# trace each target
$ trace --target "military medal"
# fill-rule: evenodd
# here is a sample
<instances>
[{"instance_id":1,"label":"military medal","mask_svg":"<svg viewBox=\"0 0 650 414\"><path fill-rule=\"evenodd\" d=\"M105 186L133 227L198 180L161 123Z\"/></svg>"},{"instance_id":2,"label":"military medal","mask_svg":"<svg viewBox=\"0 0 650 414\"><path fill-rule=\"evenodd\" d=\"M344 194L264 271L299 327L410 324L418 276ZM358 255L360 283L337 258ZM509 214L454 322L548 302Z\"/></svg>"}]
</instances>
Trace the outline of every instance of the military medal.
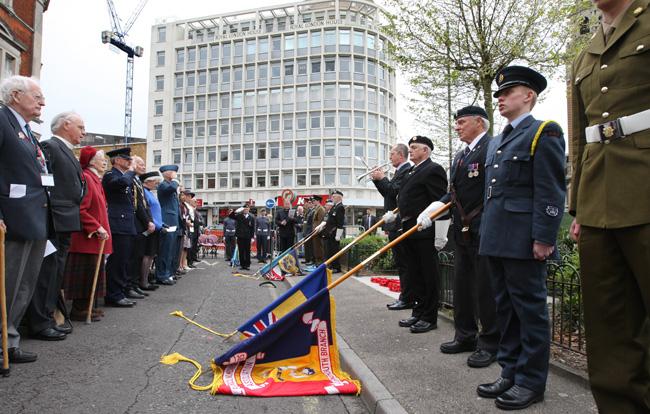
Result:
<instances>
[{"instance_id":1,"label":"military medal","mask_svg":"<svg viewBox=\"0 0 650 414\"><path fill-rule=\"evenodd\" d=\"M479 163L470 163L472 164L468 164L468 178L478 177L479 175Z\"/></svg>"}]
</instances>

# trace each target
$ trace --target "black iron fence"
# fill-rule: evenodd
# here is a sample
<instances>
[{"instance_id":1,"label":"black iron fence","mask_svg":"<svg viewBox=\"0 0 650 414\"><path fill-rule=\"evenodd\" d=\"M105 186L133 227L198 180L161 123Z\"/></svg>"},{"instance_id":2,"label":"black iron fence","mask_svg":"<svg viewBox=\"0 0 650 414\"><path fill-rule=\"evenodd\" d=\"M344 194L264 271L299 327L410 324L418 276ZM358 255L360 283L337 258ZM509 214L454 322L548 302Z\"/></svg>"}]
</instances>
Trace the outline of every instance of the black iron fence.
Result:
<instances>
[{"instance_id":1,"label":"black iron fence","mask_svg":"<svg viewBox=\"0 0 650 414\"><path fill-rule=\"evenodd\" d=\"M547 280L549 315L551 320L551 328L552 342L562 348L585 354L584 320L582 310L582 297L579 271L571 262L566 255L562 260L549 262L547 268ZM442 306L453 309L454 282L454 254L450 251L438 251L440 282L440 302ZM344 265L350 269L378 250L377 246L354 245L342 260ZM370 263L363 271L367 274L376 274L381 273L396 274L391 254L389 252Z\"/></svg>"}]
</instances>

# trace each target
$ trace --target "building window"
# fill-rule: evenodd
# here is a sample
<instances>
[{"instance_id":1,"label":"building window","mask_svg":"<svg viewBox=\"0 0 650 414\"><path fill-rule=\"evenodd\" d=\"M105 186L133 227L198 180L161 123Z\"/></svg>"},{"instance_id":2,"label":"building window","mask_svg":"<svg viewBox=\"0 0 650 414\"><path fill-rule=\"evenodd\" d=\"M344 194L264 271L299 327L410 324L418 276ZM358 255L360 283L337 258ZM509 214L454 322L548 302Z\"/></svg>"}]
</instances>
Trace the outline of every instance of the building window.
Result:
<instances>
[{"instance_id":1,"label":"building window","mask_svg":"<svg viewBox=\"0 0 650 414\"><path fill-rule=\"evenodd\" d=\"M209 147L208 146L207 151L208 156L207 161L209 164L217 162L216 161L216 148L214 147Z\"/></svg>"},{"instance_id":2,"label":"building window","mask_svg":"<svg viewBox=\"0 0 650 414\"><path fill-rule=\"evenodd\" d=\"M335 170L324 170L324 175L323 173L324 179L324 183L322 183L326 186L334 186L335 184Z\"/></svg>"},{"instance_id":3,"label":"building window","mask_svg":"<svg viewBox=\"0 0 650 414\"><path fill-rule=\"evenodd\" d=\"M341 157L350 157L351 155L351 141L349 140L340 140L338 150L339 148L339 152L338 156Z\"/></svg>"},{"instance_id":4,"label":"building window","mask_svg":"<svg viewBox=\"0 0 650 414\"><path fill-rule=\"evenodd\" d=\"M293 71L294 67L293 63L289 63L291 64L285 64L285 76L291 76L293 75Z\"/></svg>"},{"instance_id":5,"label":"building window","mask_svg":"<svg viewBox=\"0 0 650 414\"><path fill-rule=\"evenodd\" d=\"M237 175L233 175L231 178L231 188L240 188L240 177Z\"/></svg>"},{"instance_id":6,"label":"building window","mask_svg":"<svg viewBox=\"0 0 650 414\"><path fill-rule=\"evenodd\" d=\"M285 38L285 43L284 41L285 48L284 46L285 51L289 51L294 49L295 45L294 44L294 36L292 35L286 35Z\"/></svg>"},{"instance_id":7,"label":"building window","mask_svg":"<svg viewBox=\"0 0 650 414\"><path fill-rule=\"evenodd\" d=\"M306 130L307 128L307 116L305 113L301 113L296 115L296 124L297 130Z\"/></svg>"},{"instance_id":8,"label":"building window","mask_svg":"<svg viewBox=\"0 0 650 414\"><path fill-rule=\"evenodd\" d=\"M198 164L203 164L205 160L205 153L203 149L197 149L195 153L195 163Z\"/></svg>"},{"instance_id":9,"label":"building window","mask_svg":"<svg viewBox=\"0 0 650 414\"><path fill-rule=\"evenodd\" d=\"M284 142L282 145L282 155L283 159L288 160L293 159L293 143L291 142Z\"/></svg>"},{"instance_id":10,"label":"building window","mask_svg":"<svg viewBox=\"0 0 650 414\"><path fill-rule=\"evenodd\" d=\"M291 131L293 128L293 117L290 115L285 115L283 118L283 130L286 131Z\"/></svg>"},{"instance_id":11,"label":"building window","mask_svg":"<svg viewBox=\"0 0 650 414\"><path fill-rule=\"evenodd\" d=\"M244 187L247 188L252 188L253 186L253 174L251 173L244 173Z\"/></svg>"},{"instance_id":12,"label":"building window","mask_svg":"<svg viewBox=\"0 0 650 414\"><path fill-rule=\"evenodd\" d=\"M334 72L335 70L335 59L326 59L325 62L325 72Z\"/></svg>"},{"instance_id":13,"label":"building window","mask_svg":"<svg viewBox=\"0 0 650 414\"><path fill-rule=\"evenodd\" d=\"M207 181L207 189L215 189L216 187L216 180L215 175L213 172L212 174L208 174L206 175Z\"/></svg>"},{"instance_id":14,"label":"building window","mask_svg":"<svg viewBox=\"0 0 650 414\"><path fill-rule=\"evenodd\" d=\"M341 128L345 129L350 128L350 113L348 112L340 112L339 115L339 128Z\"/></svg>"},{"instance_id":15,"label":"building window","mask_svg":"<svg viewBox=\"0 0 650 414\"><path fill-rule=\"evenodd\" d=\"M157 36L158 40L157 40L159 43L166 42L166 27L164 26L162 26L157 28Z\"/></svg>"},{"instance_id":16,"label":"building window","mask_svg":"<svg viewBox=\"0 0 650 414\"><path fill-rule=\"evenodd\" d=\"M192 165L193 161L193 150L189 149L190 150L185 149L187 150L184 150L184 155L183 164L186 165Z\"/></svg>"},{"instance_id":17,"label":"building window","mask_svg":"<svg viewBox=\"0 0 650 414\"><path fill-rule=\"evenodd\" d=\"M296 142L296 157L299 158L305 158L307 155L307 145L306 141L300 141Z\"/></svg>"},{"instance_id":18,"label":"building window","mask_svg":"<svg viewBox=\"0 0 650 414\"><path fill-rule=\"evenodd\" d=\"M365 143L362 141L355 140L355 149L354 154L355 156L365 158Z\"/></svg>"},{"instance_id":19,"label":"building window","mask_svg":"<svg viewBox=\"0 0 650 414\"><path fill-rule=\"evenodd\" d=\"M316 112L317 113L311 113L310 116L310 128L313 129L320 129L320 113Z\"/></svg>"},{"instance_id":20,"label":"building window","mask_svg":"<svg viewBox=\"0 0 650 414\"><path fill-rule=\"evenodd\" d=\"M156 91L160 91L164 90L164 75L159 75L158 77L157 75L155 79L156 83ZM182 80L181 82L181 87L182 85Z\"/></svg>"},{"instance_id":21,"label":"building window","mask_svg":"<svg viewBox=\"0 0 650 414\"><path fill-rule=\"evenodd\" d=\"M296 185L299 186L306 186L307 184L306 172L304 171L297 171L296 174Z\"/></svg>"},{"instance_id":22,"label":"building window","mask_svg":"<svg viewBox=\"0 0 650 414\"><path fill-rule=\"evenodd\" d=\"M176 52L176 62L177 66L181 66L184 64L185 58L185 53L184 49L177 49Z\"/></svg>"},{"instance_id":23,"label":"building window","mask_svg":"<svg viewBox=\"0 0 650 414\"><path fill-rule=\"evenodd\" d=\"M342 185L350 185L351 183L351 171L348 169L340 169L339 172L339 184Z\"/></svg>"},{"instance_id":24,"label":"building window","mask_svg":"<svg viewBox=\"0 0 650 414\"><path fill-rule=\"evenodd\" d=\"M240 161L241 159L241 150L239 145L235 145L237 146L232 146L231 155L232 155L231 160L234 161Z\"/></svg>"},{"instance_id":25,"label":"building window","mask_svg":"<svg viewBox=\"0 0 650 414\"><path fill-rule=\"evenodd\" d=\"M306 33L302 33L298 34L298 49L307 48L308 43L308 39L307 38L308 34Z\"/></svg>"},{"instance_id":26,"label":"building window","mask_svg":"<svg viewBox=\"0 0 650 414\"><path fill-rule=\"evenodd\" d=\"M157 57L157 65L158 67L162 67L165 66L165 51L158 51L156 55Z\"/></svg>"},{"instance_id":27,"label":"building window","mask_svg":"<svg viewBox=\"0 0 650 414\"><path fill-rule=\"evenodd\" d=\"M153 165L161 165L162 161L162 157L161 150L154 150L153 153Z\"/></svg>"},{"instance_id":28,"label":"building window","mask_svg":"<svg viewBox=\"0 0 650 414\"><path fill-rule=\"evenodd\" d=\"M221 162L223 162L228 161L229 157L229 154L228 147L224 146L220 146L222 147L219 147L219 158Z\"/></svg>"},{"instance_id":29,"label":"building window","mask_svg":"<svg viewBox=\"0 0 650 414\"><path fill-rule=\"evenodd\" d=\"M187 61L188 67L189 67L194 64L195 64L196 60L196 48L192 47L187 49Z\"/></svg>"},{"instance_id":30,"label":"building window","mask_svg":"<svg viewBox=\"0 0 650 414\"><path fill-rule=\"evenodd\" d=\"M310 185L313 186L320 186L321 184L321 180L320 173L316 171L317 172L310 172Z\"/></svg>"},{"instance_id":31,"label":"building window","mask_svg":"<svg viewBox=\"0 0 650 414\"><path fill-rule=\"evenodd\" d=\"M218 176L219 184L219 188L228 188L228 174L226 173L219 173Z\"/></svg>"},{"instance_id":32,"label":"building window","mask_svg":"<svg viewBox=\"0 0 650 414\"><path fill-rule=\"evenodd\" d=\"M354 115L354 128L357 129L363 129L364 127L364 114L361 112L355 112Z\"/></svg>"},{"instance_id":33,"label":"building window","mask_svg":"<svg viewBox=\"0 0 650 414\"><path fill-rule=\"evenodd\" d=\"M162 139L162 125L154 125L154 141L161 141Z\"/></svg>"},{"instance_id":34,"label":"building window","mask_svg":"<svg viewBox=\"0 0 650 414\"><path fill-rule=\"evenodd\" d=\"M335 112L326 112L324 115L324 127L327 128L335 128L336 126L336 121L335 123L336 116Z\"/></svg>"},{"instance_id":35,"label":"building window","mask_svg":"<svg viewBox=\"0 0 650 414\"><path fill-rule=\"evenodd\" d=\"M324 153L325 157L335 157L336 155L336 144L335 140L325 140L324 143Z\"/></svg>"},{"instance_id":36,"label":"building window","mask_svg":"<svg viewBox=\"0 0 650 414\"><path fill-rule=\"evenodd\" d=\"M266 153L267 149L266 148L266 144L258 144L257 147L257 159L260 160L265 160L266 158Z\"/></svg>"},{"instance_id":37,"label":"building window","mask_svg":"<svg viewBox=\"0 0 650 414\"><path fill-rule=\"evenodd\" d=\"M154 115L157 116L162 116L163 114L163 100L155 100L154 105Z\"/></svg>"},{"instance_id":38,"label":"building window","mask_svg":"<svg viewBox=\"0 0 650 414\"><path fill-rule=\"evenodd\" d=\"M310 156L313 157L320 157L320 140L314 140L310 141Z\"/></svg>"},{"instance_id":39,"label":"building window","mask_svg":"<svg viewBox=\"0 0 650 414\"><path fill-rule=\"evenodd\" d=\"M256 178L256 184L258 188L262 188L266 187L266 177L265 173L257 173Z\"/></svg>"},{"instance_id":40,"label":"building window","mask_svg":"<svg viewBox=\"0 0 650 414\"><path fill-rule=\"evenodd\" d=\"M282 174L282 186L285 187L291 187L294 185L293 180L293 172L291 171L283 171Z\"/></svg>"},{"instance_id":41,"label":"building window","mask_svg":"<svg viewBox=\"0 0 650 414\"><path fill-rule=\"evenodd\" d=\"M311 32L311 47L320 47L321 45L321 32L319 31L313 31L315 32Z\"/></svg>"},{"instance_id":42,"label":"building window","mask_svg":"<svg viewBox=\"0 0 650 414\"><path fill-rule=\"evenodd\" d=\"M270 159L279 159L279 143L269 143L269 147Z\"/></svg>"},{"instance_id":43,"label":"building window","mask_svg":"<svg viewBox=\"0 0 650 414\"><path fill-rule=\"evenodd\" d=\"M245 145L244 148L244 160L248 161L253 160L254 150L253 145Z\"/></svg>"},{"instance_id":44,"label":"building window","mask_svg":"<svg viewBox=\"0 0 650 414\"><path fill-rule=\"evenodd\" d=\"M194 189L203 189L204 185L204 179L203 175L195 175L194 185Z\"/></svg>"}]
</instances>

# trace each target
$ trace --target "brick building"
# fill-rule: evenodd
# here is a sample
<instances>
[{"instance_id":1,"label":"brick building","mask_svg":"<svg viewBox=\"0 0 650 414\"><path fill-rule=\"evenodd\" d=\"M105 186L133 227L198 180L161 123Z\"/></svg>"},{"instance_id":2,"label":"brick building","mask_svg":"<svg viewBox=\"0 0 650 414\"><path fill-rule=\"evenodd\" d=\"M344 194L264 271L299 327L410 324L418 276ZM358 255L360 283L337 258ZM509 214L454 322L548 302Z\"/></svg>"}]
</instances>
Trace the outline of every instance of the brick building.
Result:
<instances>
[{"instance_id":1,"label":"brick building","mask_svg":"<svg viewBox=\"0 0 650 414\"><path fill-rule=\"evenodd\" d=\"M49 0L0 0L0 80L16 74L39 78L41 65L42 27L43 21L43 14L48 8Z\"/></svg>"}]
</instances>

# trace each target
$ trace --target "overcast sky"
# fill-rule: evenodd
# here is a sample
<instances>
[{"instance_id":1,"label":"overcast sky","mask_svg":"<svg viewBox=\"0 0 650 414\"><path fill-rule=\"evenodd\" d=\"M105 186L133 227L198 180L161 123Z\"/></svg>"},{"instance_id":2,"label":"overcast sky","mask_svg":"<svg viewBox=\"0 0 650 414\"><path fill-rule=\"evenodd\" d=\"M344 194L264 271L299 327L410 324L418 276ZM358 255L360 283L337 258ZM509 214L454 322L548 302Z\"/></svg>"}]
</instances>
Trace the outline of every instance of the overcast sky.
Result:
<instances>
[{"instance_id":1,"label":"overcast sky","mask_svg":"<svg viewBox=\"0 0 650 414\"><path fill-rule=\"evenodd\" d=\"M126 53L112 51L109 46L101 43L101 31L111 29L106 0L66 0L52 2L44 16L43 44L41 82L46 100L40 132L48 137L51 117L63 111L72 110L80 113L85 121L87 131L103 134L123 135L126 65ZM281 0L239 0L235 2L195 0L149 0L129 34L127 40L130 45L145 47L145 57L135 58L132 137L145 137L147 130L147 106L151 26L163 20L177 20L250 9L287 3ZM557 121L566 129L566 94L564 84L560 82L552 82L549 88L542 96L543 100L532 113L539 119L552 119ZM398 84L398 125L400 140L426 132L417 129L413 122L413 116L406 112L406 102L401 96L409 91L403 79ZM114 0L117 11L123 22L128 19L139 0Z\"/></svg>"}]
</instances>

